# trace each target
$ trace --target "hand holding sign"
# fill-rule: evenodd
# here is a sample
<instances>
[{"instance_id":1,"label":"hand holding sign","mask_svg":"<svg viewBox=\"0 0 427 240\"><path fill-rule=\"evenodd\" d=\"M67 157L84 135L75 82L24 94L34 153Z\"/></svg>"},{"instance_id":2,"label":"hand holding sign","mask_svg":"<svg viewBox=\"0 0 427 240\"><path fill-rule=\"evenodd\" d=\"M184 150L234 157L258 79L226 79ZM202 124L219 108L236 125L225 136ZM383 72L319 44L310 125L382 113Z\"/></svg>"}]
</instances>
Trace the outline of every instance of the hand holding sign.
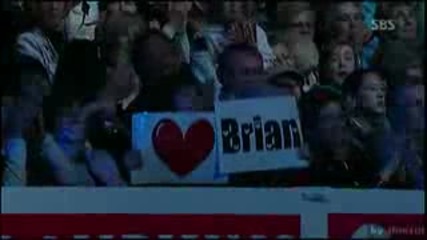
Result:
<instances>
[{"instance_id":1,"label":"hand holding sign","mask_svg":"<svg viewBox=\"0 0 427 240\"><path fill-rule=\"evenodd\" d=\"M284 168L305 167L308 163L300 160L300 156L301 148L303 148L303 141L296 103L294 97L276 97L272 98L262 98L245 100L218 102L216 106L216 119L217 133L220 149L220 158L221 172L228 173L273 170Z\"/></svg>"}]
</instances>

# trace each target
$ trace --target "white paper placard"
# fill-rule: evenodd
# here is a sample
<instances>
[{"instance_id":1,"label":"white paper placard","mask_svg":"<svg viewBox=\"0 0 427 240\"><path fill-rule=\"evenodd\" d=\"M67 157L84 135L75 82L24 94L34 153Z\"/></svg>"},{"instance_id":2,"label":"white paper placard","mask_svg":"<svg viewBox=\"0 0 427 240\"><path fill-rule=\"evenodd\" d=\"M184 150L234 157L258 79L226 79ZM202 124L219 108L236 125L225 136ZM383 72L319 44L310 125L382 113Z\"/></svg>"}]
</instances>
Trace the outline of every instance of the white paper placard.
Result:
<instances>
[{"instance_id":1,"label":"white paper placard","mask_svg":"<svg viewBox=\"0 0 427 240\"><path fill-rule=\"evenodd\" d=\"M226 183L226 178L218 174L217 150L216 146L214 117L214 113L142 113L133 115L132 126L132 134L133 148L141 151L143 162L142 169L132 171L131 176L132 184L154 183L181 184L203 184Z\"/></svg>"},{"instance_id":2,"label":"white paper placard","mask_svg":"<svg viewBox=\"0 0 427 240\"><path fill-rule=\"evenodd\" d=\"M270 98L260 98L243 100L227 101L218 101L215 106L216 116L216 124L220 164L220 171L224 173L232 173L302 167L306 167L308 162L300 160L300 152L303 145L303 140L296 101L294 97L272 97Z\"/></svg>"}]
</instances>

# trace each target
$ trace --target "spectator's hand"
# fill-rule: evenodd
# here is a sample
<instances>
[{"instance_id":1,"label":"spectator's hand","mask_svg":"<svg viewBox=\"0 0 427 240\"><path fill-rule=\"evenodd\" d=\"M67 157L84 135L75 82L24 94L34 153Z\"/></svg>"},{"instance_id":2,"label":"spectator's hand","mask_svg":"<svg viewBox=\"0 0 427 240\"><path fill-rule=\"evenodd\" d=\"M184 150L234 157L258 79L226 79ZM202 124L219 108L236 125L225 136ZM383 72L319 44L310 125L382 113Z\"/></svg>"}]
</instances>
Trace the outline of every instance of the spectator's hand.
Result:
<instances>
[{"instance_id":1,"label":"spectator's hand","mask_svg":"<svg viewBox=\"0 0 427 240\"><path fill-rule=\"evenodd\" d=\"M254 22L248 21L244 21L246 22L236 22L232 24L231 25L228 33L230 41L234 43L245 43L253 45L256 45L256 25Z\"/></svg>"},{"instance_id":2,"label":"spectator's hand","mask_svg":"<svg viewBox=\"0 0 427 240\"><path fill-rule=\"evenodd\" d=\"M304 82L302 88L305 93L307 92L314 86L319 82L319 75L317 71L318 70L311 70L309 71L308 71L305 78L304 77Z\"/></svg>"}]
</instances>

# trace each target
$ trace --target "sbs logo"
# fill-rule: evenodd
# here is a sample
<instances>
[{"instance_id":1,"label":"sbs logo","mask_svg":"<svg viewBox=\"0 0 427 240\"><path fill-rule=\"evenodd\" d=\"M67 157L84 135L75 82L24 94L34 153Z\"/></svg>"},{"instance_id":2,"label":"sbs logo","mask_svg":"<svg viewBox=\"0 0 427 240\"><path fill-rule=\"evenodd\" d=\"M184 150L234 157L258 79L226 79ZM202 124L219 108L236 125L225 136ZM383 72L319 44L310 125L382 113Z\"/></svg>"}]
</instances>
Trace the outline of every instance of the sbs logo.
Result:
<instances>
[{"instance_id":1,"label":"sbs logo","mask_svg":"<svg viewBox=\"0 0 427 240\"><path fill-rule=\"evenodd\" d=\"M371 23L371 30L376 31L393 31L396 29L396 25L393 20L373 19Z\"/></svg>"}]
</instances>

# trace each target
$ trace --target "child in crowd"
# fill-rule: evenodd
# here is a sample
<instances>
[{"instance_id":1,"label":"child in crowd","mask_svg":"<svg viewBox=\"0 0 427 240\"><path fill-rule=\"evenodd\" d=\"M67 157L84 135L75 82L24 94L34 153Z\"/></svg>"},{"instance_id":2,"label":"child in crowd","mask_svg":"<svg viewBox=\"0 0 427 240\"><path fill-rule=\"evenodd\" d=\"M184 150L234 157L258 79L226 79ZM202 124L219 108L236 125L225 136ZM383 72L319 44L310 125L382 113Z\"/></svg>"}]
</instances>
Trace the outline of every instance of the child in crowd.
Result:
<instances>
[{"instance_id":1,"label":"child in crowd","mask_svg":"<svg viewBox=\"0 0 427 240\"><path fill-rule=\"evenodd\" d=\"M333 42L323 48L321 63L322 61L321 72L321 82L326 84L330 84L340 88L343 84L346 78L353 73L356 69L356 63L355 54L354 50L350 44L346 43Z\"/></svg>"}]
</instances>

